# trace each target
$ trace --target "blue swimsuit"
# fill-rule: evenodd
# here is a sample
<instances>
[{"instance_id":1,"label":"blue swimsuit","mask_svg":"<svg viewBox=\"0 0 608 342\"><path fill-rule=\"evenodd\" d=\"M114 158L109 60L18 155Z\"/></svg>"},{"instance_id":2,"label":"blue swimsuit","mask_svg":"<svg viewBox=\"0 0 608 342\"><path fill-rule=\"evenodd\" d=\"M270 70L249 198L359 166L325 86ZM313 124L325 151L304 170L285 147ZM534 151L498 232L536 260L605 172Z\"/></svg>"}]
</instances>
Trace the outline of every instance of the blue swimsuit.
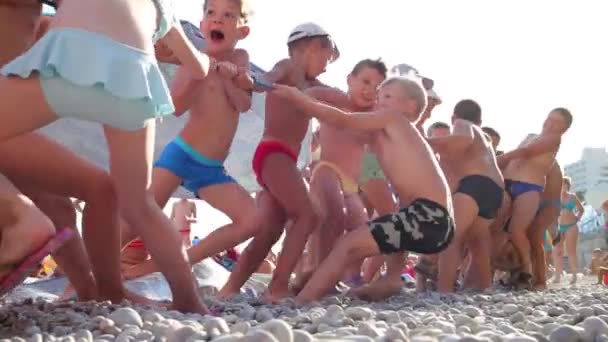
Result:
<instances>
[{"instance_id":1,"label":"blue swimsuit","mask_svg":"<svg viewBox=\"0 0 608 342\"><path fill-rule=\"evenodd\" d=\"M561 204L561 210L574 211L575 207L576 209L576 204L574 200L570 199L568 202L564 203ZM565 234L569 229L576 226L577 224L575 221L574 223L564 224L560 224L559 227L559 231L561 234Z\"/></svg>"}]
</instances>

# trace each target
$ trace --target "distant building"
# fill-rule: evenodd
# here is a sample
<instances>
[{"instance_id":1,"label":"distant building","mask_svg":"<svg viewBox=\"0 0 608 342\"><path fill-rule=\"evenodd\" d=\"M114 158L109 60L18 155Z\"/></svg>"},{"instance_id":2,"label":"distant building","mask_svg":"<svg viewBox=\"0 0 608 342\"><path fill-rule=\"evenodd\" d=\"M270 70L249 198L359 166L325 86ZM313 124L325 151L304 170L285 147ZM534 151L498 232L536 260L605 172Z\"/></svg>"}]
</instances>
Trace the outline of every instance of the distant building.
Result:
<instances>
[{"instance_id":1,"label":"distant building","mask_svg":"<svg viewBox=\"0 0 608 342\"><path fill-rule=\"evenodd\" d=\"M586 202L594 208L599 208L604 200L608 199L608 153L605 148L584 148L580 160L576 162L569 164L564 167L564 172L572 181L572 192L584 193Z\"/></svg>"}]
</instances>

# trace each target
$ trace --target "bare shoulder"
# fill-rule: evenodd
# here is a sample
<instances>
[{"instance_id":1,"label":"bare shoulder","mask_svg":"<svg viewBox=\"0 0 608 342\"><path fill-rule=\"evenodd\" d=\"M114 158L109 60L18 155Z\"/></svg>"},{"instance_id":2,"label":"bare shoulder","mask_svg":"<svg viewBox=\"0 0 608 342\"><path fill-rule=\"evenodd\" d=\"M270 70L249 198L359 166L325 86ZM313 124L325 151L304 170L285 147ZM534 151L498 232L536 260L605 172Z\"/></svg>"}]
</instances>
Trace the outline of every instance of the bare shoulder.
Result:
<instances>
[{"instance_id":1,"label":"bare shoulder","mask_svg":"<svg viewBox=\"0 0 608 342\"><path fill-rule=\"evenodd\" d=\"M232 62L236 65L241 66L248 66L249 64L249 56L248 52L244 49L235 49L232 54L230 60Z\"/></svg>"}]
</instances>

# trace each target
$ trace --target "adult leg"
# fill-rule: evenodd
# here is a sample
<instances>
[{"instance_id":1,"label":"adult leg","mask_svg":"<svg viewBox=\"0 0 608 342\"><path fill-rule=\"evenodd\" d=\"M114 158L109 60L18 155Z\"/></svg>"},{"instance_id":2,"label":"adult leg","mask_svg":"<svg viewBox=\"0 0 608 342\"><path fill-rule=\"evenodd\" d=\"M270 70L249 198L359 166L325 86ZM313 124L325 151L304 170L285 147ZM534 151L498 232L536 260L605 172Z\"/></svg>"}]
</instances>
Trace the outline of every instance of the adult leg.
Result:
<instances>
[{"instance_id":1,"label":"adult leg","mask_svg":"<svg viewBox=\"0 0 608 342\"><path fill-rule=\"evenodd\" d=\"M198 297L196 285L179 234L162 210L157 204L150 189L155 127L154 122L150 121L145 128L137 131L125 131L106 126L104 128L110 154L110 172L115 182L121 214L129 224L143 240L148 250L171 287L175 309L187 312L194 312L206 314L208 312ZM120 243L113 246L105 246L118 256L120 251ZM119 258L116 263L119 268Z\"/></svg>"},{"instance_id":2,"label":"adult leg","mask_svg":"<svg viewBox=\"0 0 608 342\"><path fill-rule=\"evenodd\" d=\"M289 295L289 278L303 252L306 243L312 231L318 224L318 219L314 210L305 184L294 162L287 155L280 153L274 153L267 156L262 171L262 177L265 181L269 191L285 211L287 215L293 222L285 237L281 254L278 259L277 266L270 283L266 299L271 302L279 300Z\"/></svg>"},{"instance_id":3,"label":"adult leg","mask_svg":"<svg viewBox=\"0 0 608 342\"><path fill-rule=\"evenodd\" d=\"M467 282L467 278L473 276L475 277L475 281L470 284L478 290L484 290L488 288L492 285L492 274L490 262L491 255L490 246L491 237L490 239L489 227L493 221L477 217L471 228L471 233L470 238L466 241L469 247L470 257L470 262L465 274L465 285Z\"/></svg>"},{"instance_id":4,"label":"adult leg","mask_svg":"<svg viewBox=\"0 0 608 342\"><path fill-rule=\"evenodd\" d=\"M231 273L227 282L219 292L218 297L226 299L231 297L239 293L240 289L268 255L273 245L277 242L281 235L285 226L287 220L283 210L273 197L267 191L263 191L256 197L257 205L257 219L262 229L258 233L243 251Z\"/></svg>"},{"instance_id":5,"label":"adult leg","mask_svg":"<svg viewBox=\"0 0 608 342\"><path fill-rule=\"evenodd\" d=\"M462 193L457 193L452 196L454 215L454 220L455 226L453 239L444 251L439 254L438 291L446 293L453 292L458 272L458 267L462 264L464 243L468 239L470 230L478 215L479 209L474 199L469 196Z\"/></svg>"},{"instance_id":6,"label":"adult leg","mask_svg":"<svg viewBox=\"0 0 608 342\"><path fill-rule=\"evenodd\" d=\"M558 283L561 281L561 277L563 272L563 250L564 238L561 239L563 240L558 243L559 244L554 245L553 251L553 255L555 268L555 274L554 278L553 283Z\"/></svg>"},{"instance_id":7,"label":"adult leg","mask_svg":"<svg viewBox=\"0 0 608 342\"><path fill-rule=\"evenodd\" d=\"M578 226L574 226L569 228L565 235L567 252L568 254L568 260L570 265L570 269L572 274L571 284L575 284L577 282L578 266L577 244L578 244Z\"/></svg>"},{"instance_id":8,"label":"adult leg","mask_svg":"<svg viewBox=\"0 0 608 342\"><path fill-rule=\"evenodd\" d=\"M544 240L546 232L549 226L557 221L560 209L552 206L544 208L537 214L528 231L528 235L531 245L531 254L533 262L533 273L535 276L535 287L542 289L546 288L546 274L547 266L544 247Z\"/></svg>"},{"instance_id":9,"label":"adult leg","mask_svg":"<svg viewBox=\"0 0 608 342\"><path fill-rule=\"evenodd\" d=\"M532 269L530 253L530 242L527 235L527 231L535 217L538 209L540 198L540 194L535 191L530 191L520 195L513 201L512 208L512 216L509 225L509 230L511 234L511 240L519 255L522 262L522 271L530 275L531 275Z\"/></svg>"}]
</instances>

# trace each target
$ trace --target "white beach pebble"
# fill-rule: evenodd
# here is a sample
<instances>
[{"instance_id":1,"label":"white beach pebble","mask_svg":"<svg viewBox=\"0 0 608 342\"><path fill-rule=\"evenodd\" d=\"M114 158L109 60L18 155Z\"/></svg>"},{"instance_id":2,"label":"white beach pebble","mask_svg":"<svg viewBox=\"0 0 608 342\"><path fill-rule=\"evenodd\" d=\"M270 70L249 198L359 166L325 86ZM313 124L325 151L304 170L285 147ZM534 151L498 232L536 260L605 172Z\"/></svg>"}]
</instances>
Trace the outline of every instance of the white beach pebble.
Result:
<instances>
[{"instance_id":1,"label":"white beach pebble","mask_svg":"<svg viewBox=\"0 0 608 342\"><path fill-rule=\"evenodd\" d=\"M141 327L143 323L141 316L133 309L128 307L124 307L118 309L110 314L108 318L112 320L116 325L120 327L127 324L136 326Z\"/></svg>"}]
</instances>

